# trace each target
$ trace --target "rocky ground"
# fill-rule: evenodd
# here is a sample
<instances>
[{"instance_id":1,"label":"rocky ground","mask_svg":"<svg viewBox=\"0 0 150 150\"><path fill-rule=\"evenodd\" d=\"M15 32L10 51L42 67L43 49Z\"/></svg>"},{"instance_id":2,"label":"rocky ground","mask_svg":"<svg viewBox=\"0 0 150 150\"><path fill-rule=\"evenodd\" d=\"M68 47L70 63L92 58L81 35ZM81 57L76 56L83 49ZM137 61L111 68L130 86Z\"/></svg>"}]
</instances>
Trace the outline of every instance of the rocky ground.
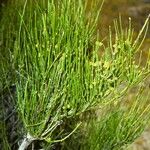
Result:
<instances>
[{"instance_id":1,"label":"rocky ground","mask_svg":"<svg viewBox=\"0 0 150 150\"><path fill-rule=\"evenodd\" d=\"M150 128L147 128L140 137L136 139L134 143L130 145L128 150L150 150Z\"/></svg>"}]
</instances>

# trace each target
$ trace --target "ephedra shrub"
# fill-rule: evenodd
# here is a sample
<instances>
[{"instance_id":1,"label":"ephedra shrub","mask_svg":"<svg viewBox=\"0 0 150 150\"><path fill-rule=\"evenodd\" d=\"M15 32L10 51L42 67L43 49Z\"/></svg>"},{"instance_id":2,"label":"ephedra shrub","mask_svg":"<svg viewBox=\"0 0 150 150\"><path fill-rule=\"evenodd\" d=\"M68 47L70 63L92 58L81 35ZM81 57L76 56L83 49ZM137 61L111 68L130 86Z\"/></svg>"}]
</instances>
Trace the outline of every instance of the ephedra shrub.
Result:
<instances>
[{"instance_id":1,"label":"ephedra shrub","mask_svg":"<svg viewBox=\"0 0 150 150\"><path fill-rule=\"evenodd\" d=\"M140 63L141 59L135 61L135 55L138 51L142 43L148 28L148 18L136 39L133 41L133 32L131 28L131 23L129 20L129 27L125 30L122 29L121 18L119 23L115 23L116 34L112 41L111 28L108 40L108 45L106 46L101 42L98 36L95 36L97 23L102 3L98 4L98 0L93 2L88 4L88 1L80 0L67 0L57 1L53 0L43 1L28 1L26 0L22 9L18 11L18 13L20 24L16 30L16 37L13 43L13 49L11 56L16 75L15 82L16 87L17 103L16 107L24 128L24 139L19 146L19 150L24 150L38 141L38 143L48 143L49 149L56 149L57 143L62 143L67 139L67 140L80 129L87 120L81 119L87 112L93 110L98 106L104 106L109 104L118 102L120 97L124 96L129 89L143 81L149 74L149 65L148 61L142 69ZM66 131L65 127L71 122L72 127ZM109 116L114 114L114 112L105 115ZM119 113L118 119L120 119L121 112L116 112ZM105 126L107 119L103 121ZM111 119L114 116L106 118ZM61 144L59 148L63 149ZM80 146L82 150L85 147ZM106 136L110 136L110 134L106 134ZM92 147L88 147L90 150Z\"/></svg>"}]
</instances>

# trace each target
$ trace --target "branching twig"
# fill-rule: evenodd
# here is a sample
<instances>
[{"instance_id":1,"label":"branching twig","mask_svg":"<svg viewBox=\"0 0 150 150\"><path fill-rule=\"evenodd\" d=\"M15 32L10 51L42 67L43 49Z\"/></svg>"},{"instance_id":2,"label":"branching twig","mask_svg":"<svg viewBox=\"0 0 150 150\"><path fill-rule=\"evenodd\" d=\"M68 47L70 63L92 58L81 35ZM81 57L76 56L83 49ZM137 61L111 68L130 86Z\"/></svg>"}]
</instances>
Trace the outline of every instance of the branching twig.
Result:
<instances>
[{"instance_id":1,"label":"branching twig","mask_svg":"<svg viewBox=\"0 0 150 150\"><path fill-rule=\"evenodd\" d=\"M19 149L17 150L26 150L31 143L35 140L37 139L33 137L28 133L26 137L25 137L23 141L19 147Z\"/></svg>"}]
</instances>

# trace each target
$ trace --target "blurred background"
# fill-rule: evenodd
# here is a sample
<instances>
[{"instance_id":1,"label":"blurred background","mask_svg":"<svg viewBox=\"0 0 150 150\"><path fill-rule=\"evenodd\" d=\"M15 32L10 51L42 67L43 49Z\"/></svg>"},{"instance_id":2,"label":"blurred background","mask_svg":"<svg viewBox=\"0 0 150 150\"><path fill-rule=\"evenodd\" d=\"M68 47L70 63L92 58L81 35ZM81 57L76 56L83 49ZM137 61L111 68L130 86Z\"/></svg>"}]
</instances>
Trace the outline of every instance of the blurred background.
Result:
<instances>
[{"instance_id":1,"label":"blurred background","mask_svg":"<svg viewBox=\"0 0 150 150\"><path fill-rule=\"evenodd\" d=\"M108 35L108 28L109 24L113 29L114 19L119 19L119 15L121 15L123 27L127 27L128 26L129 16L132 20L132 27L134 28L134 32L136 36L142 27L146 18L147 18L150 13L150 0L105 0L104 5L103 5L100 19L99 23L98 28L100 32L100 36L104 38ZM150 28L149 28L146 39L143 45L142 49L143 49L145 54L147 54L150 46Z\"/></svg>"}]
</instances>

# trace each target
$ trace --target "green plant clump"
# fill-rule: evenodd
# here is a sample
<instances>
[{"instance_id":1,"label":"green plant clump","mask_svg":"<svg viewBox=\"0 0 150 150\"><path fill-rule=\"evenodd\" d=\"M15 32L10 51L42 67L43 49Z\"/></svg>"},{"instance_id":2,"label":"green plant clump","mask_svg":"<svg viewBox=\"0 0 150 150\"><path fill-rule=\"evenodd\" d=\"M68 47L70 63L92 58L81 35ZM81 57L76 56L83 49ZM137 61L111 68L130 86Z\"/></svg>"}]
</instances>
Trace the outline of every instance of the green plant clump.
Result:
<instances>
[{"instance_id":1,"label":"green plant clump","mask_svg":"<svg viewBox=\"0 0 150 150\"><path fill-rule=\"evenodd\" d=\"M99 17L100 9L103 2L98 5L98 1L90 2L91 8L89 12L89 2L82 0L64 0L32 1L26 0L23 6L16 14L19 24L14 28L15 36L11 45L11 50L7 49L10 55L12 62L11 66L13 69L16 87L17 103L16 107L25 130L25 138L19 146L19 150L25 150L33 141L43 141L49 143L49 149L52 149L55 144L64 142L68 138L75 134L76 131L79 130L85 120L79 119L87 112L94 109L98 106L102 107L107 106L112 103L117 103L127 92L127 91L140 83L149 75L150 71L148 59L145 66L140 66L141 62L141 58L135 58L145 37L148 27L148 17L144 25L136 39L133 39L133 31L131 27L131 20L129 20L129 27L124 30L122 26L121 19L115 22L115 28L116 34L112 36L111 27L107 46L100 40L99 35L95 36L97 22ZM97 139L95 142L96 146L92 147L94 145L90 139L93 135L89 134L89 139L86 138L90 146L85 148L81 146L81 149L99 150L104 149L108 150L113 149L115 144L113 136L119 140L118 143L121 143L119 148L127 144L135 138L135 134L130 134L131 138L127 136L130 131L128 131L130 120L136 121L136 109L131 109L133 114L127 113L127 119L122 110L107 112L102 122L95 120L96 124L92 127L94 135ZM72 129L66 133L64 128L68 120L72 120L76 119ZM115 136L111 133L116 127ZM119 132L124 134L125 136L119 137ZM110 129L105 132L105 126ZM106 147L107 143L112 143L110 146ZM124 124L121 130L120 125ZM8 41L12 40L11 36ZM87 119L90 123L92 125L91 121ZM104 144L100 144L101 140ZM143 128L146 126L140 126ZM3 67L5 73L5 68Z\"/></svg>"}]
</instances>

